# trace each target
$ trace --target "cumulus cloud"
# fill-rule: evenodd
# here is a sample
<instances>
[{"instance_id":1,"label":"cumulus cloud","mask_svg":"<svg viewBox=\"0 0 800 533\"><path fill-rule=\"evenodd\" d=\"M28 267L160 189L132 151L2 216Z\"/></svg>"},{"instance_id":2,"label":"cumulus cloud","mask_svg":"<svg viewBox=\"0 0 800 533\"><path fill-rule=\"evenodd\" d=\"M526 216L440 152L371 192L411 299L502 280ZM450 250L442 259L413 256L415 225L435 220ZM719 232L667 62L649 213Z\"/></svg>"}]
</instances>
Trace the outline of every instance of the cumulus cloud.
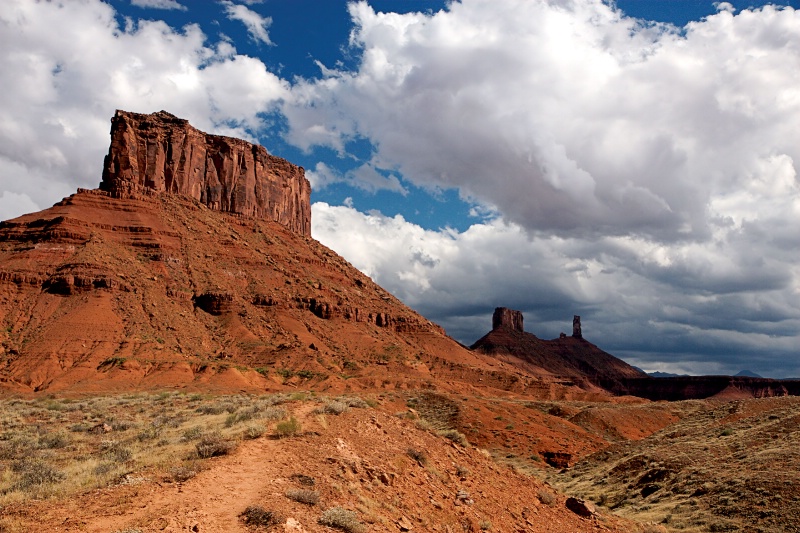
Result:
<instances>
[{"instance_id":1,"label":"cumulus cloud","mask_svg":"<svg viewBox=\"0 0 800 533\"><path fill-rule=\"evenodd\" d=\"M780 156L800 161L800 134L795 126L800 112L795 71L800 70L800 25L795 10L770 8L733 15L726 9L679 32L670 26L644 25L598 0L576 0L568 2L466 0L434 15L377 13L364 2L349 6L355 25L350 43L361 51L362 60L357 71L329 71L325 79L308 81L294 89L295 100L285 108L291 126L290 139L303 148L322 143L340 151L349 140L364 137L372 142L381 163L419 186L457 187L496 206L510 219L532 229L591 236L634 233L661 241L709 238L708 204L722 193L747 184L753 170Z\"/></svg>"},{"instance_id":2,"label":"cumulus cloud","mask_svg":"<svg viewBox=\"0 0 800 533\"><path fill-rule=\"evenodd\" d=\"M246 137L263 127L263 114L269 113L288 90L287 84L267 70L259 60L238 54L228 42L209 43L198 26L190 25L178 31L159 21L126 21L126 27L119 27L113 8L99 1L54 3L19 1L6 2L0 16L0 69L5 72L0 99L0 189L8 199L20 195L30 200L13 205L4 200L2 218L19 215L35 207L42 208L82 187L96 187L108 141L109 121L117 108L140 112L151 112L164 109L189 120L203 130Z\"/></svg>"},{"instance_id":3,"label":"cumulus cloud","mask_svg":"<svg viewBox=\"0 0 800 533\"><path fill-rule=\"evenodd\" d=\"M148 8L172 10L186 10L188 9L176 0L131 0L132 5L143 8Z\"/></svg>"},{"instance_id":4,"label":"cumulus cloud","mask_svg":"<svg viewBox=\"0 0 800 533\"><path fill-rule=\"evenodd\" d=\"M255 41L270 45L272 44L267 30L272 23L271 17L263 17L258 13L241 4L235 4L228 0L223 0L223 4L227 15L230 20L236 20L242 22L245 26L251 38Z\"/></svg>"}]
</instances>

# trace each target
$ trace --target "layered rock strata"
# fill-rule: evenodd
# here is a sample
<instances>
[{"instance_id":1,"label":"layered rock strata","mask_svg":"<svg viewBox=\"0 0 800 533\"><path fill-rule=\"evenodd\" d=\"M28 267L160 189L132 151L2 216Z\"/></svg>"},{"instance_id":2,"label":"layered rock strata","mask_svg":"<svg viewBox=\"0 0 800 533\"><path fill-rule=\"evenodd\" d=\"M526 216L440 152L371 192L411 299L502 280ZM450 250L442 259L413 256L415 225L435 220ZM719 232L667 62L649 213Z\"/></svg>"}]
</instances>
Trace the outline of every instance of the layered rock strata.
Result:
<instances>
[{"instance_id":1,"label":"layered rock strata","mask_svg":"<svg viewBox=\"0 0 800 533\"><path fill-rule=\"evenodd\" d=\"M100 188L119 198L132 197L141 194L173 193L192 197L213 209L278 222L298 234L310 237L310 185L304 174L304 169L276 156L270 155L264 147L238 139L205 133L191 126L189 122L164 111L151 114L140 114L118 110L112 119L110 148L105 160Z\"/></svg>"}]
</instances>

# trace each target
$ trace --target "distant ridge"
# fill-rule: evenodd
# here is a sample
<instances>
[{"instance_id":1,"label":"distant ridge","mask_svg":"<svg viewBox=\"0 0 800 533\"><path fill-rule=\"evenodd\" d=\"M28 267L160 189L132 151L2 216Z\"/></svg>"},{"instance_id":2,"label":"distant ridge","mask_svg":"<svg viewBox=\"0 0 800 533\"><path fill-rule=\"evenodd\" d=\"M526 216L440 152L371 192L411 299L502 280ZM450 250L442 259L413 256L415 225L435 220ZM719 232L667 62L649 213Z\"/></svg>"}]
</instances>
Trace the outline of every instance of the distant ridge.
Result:
<instances>
[{"instance_id":1,"label":"distant ridge","mask_svg":"<svg viewBox=\"0 0 800 533\"><path fill-rule=\"evenodd\" d=\"M734 375L737 377L749 377L758 378L762 378L764 377L754 372L744 369L746 370L742 370L736 374Z\"/></svg>"}]
</instances>

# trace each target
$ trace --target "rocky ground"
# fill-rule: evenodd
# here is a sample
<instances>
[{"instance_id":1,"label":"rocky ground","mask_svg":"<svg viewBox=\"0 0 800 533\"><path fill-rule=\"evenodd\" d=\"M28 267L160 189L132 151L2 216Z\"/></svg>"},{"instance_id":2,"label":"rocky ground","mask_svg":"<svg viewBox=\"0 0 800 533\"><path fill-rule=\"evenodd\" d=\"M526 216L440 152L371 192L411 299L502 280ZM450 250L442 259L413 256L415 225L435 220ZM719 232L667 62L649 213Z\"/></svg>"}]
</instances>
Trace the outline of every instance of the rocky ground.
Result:
<instances>
[{"instance_id":1,"label":"rocky ground","mask_svg":"<svg viewBox=\"0 0 800 533\"><path fill-rule=\"evenodd\" d=\"M492 460L486 451L462 441L458 434L438 433L409 409L390 415L377 400L375 407L350 399L283 397L275 405L287 411L282 421L268 421L258 416L228 425L206 418L202 432L211 431L216 423L224 438L235 445L222 456L200 459L193 447L175 448L156 464L148 464L144 455L157 454L159 448L177 447L201 416L213 406L228 405L227 417L244 412L255 400L235 408L242 399L203 399L174 394L123 399L37 402L17 402L19 416L38 421L41 435L47 435L43 422L50 411L66 426L73 420L88 420L109 426L95 434L85 430L86 440L67 436L64 447L44 449L38 444L29 454L44 458L64 473L70 467L55 455L58 450L76 448L72 461L82 460L84 455L103 454L102 441L124 443L133 450L114 480L96 489L58 488L63 479L38 484L32 498L24 496L13 466L6 467L0 521L0 531L175 532L247 531L256 529L259 518L276 530L320 532L335 529L347 531L527 531L534 532L645 531L645 527L603 511L584 518L565 507L566 498L541 481ZM131 411L153 411L171 421L148 453L140 438L146 419L135 420ZM265 428L263 435L244 436L255 421ZM107 423L98 418L100 406L107 415ZM15 423L6 417L6 428ZM10 447L1 448L7 458ZM201 442L199 433L191 443ZM289 431L284 424L294 420Z\"/></svg>"},{"instance_id":2,"label":"rocky ground","mask_svg":"<svg viewBox=\"0 0 800 533\"><path fill-rule=\"evenodd\" d=\"M587 457L566 472L552 473L547 478L562 490L599 502L619 515L663 524L671 531L741 531L771 533L800 531L800 455L796 442L800 434L800 397L783 397L727 401L717 400L678 402L667 404L679 420L642 440L621 442Z\"/></svg>"}]
</instances>

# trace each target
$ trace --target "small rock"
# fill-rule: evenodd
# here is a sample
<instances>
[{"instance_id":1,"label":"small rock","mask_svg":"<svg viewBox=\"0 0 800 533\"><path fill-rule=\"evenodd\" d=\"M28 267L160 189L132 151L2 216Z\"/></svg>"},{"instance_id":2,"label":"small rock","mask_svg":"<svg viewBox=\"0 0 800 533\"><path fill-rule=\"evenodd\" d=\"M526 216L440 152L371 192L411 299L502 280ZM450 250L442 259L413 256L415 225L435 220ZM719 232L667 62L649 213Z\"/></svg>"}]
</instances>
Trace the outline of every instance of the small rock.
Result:
<instances>
[{"instance_id":1,"label":"small rock","mask_svg":"<svg viewBox=\"0 0 800 533\"><path fill-rule=\"evenodd\" d=\"M398 528L399 526L400 531L410 531L414 528L413 527L412 523L404 516L402 516L397 522Z\"/></svg>"},{"instance_id":2,"label":"small rock","mask_svg":"<svg viewBox=\"0 0 800 533\"><path fill-rule=\"evenodd\" d=\"M577 515L584 517L590 517L596 514L596 508L594 504L588 501L572 497L569 497L566 501L566 507Z\"/></svg>"}]
</instances>

